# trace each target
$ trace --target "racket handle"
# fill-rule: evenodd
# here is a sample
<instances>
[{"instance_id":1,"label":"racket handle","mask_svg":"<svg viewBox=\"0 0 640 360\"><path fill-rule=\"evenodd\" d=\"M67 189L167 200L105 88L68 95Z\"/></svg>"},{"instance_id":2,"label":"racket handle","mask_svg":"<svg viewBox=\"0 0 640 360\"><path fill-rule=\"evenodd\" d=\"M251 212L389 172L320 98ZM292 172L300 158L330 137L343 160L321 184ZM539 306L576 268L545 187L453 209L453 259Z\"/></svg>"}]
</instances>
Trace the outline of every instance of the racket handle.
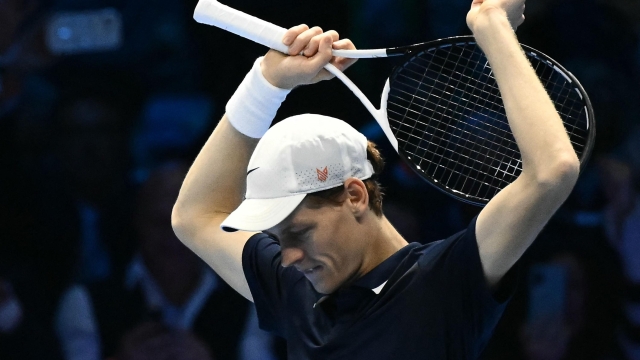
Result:
<instances>
[{"instance_id":1,"label":"racket handle","mask_svg":"<svg viewBox=\"0 0 640 360\"><path fill-rule=\"evenodd\" d=\"M199 0L194 13L194 19L198 22L203 24L212 25L286 54L288 54L288 47L281 42L286 29L242 12L222 4L215 0ZM370 58L387 57L386 49L370 49L368 50L333 50L333 55L349 58Z\"/></svg>"},{"instance_id":2,"label":"racket handle","mask_svg":"<svg viewBox=\"0 0 640 360\"><path fill-rule=\"evenodd\" d=\"M194 13L194 18L197 22L209 25L215 26L283 53L288 54L288 47L282 43L282 39L286 31L286 29L229 7L220 3L215 0L199 0Z\"/></svg>"}]
</instances>

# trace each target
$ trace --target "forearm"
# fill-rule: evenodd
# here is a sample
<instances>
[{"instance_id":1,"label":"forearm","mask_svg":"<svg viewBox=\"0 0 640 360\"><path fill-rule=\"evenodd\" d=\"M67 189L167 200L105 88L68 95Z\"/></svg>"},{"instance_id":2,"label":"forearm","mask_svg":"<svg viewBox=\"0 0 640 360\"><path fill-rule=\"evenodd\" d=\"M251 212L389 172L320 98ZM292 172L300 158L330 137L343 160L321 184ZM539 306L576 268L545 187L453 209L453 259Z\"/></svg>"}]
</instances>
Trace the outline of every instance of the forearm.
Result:
<instances>
[{"instance_id":1,"label":"forearm","mask_svg":"<svg viewBox=\"0 0 640 360\"><path fill-rule=\"evenodd\" d=\"M174 208L174 218L194 217L199 218L212 216L218 213L231 213L240 203L244 195L247 165L258 140L239 133L229 122L225 114L195 160L186 177Z\"/></svg>"},{"instance_id":2,"label":"forearm","mask_svg":"<svg viewBox=\"0 0 640 360\"><path fill-rule=\"evenodd\" d=\"M545 179L559 176L557 172L566 173L574 173L579 163L563 124L553 104L523 52L507 18L498 10L486 12L477 19L474 31L476 39L488 58L499 87L510 126L522 156L523 164L523 174Z\"/></svg>"},{"instance_id":3,"label":"forearm","mask_svg":"<svg viewBox=\"0 0 640 360\"><path fill-rule=\"evenodd\" d=\"M226 105L226 113L200 152L186 177L173 212L173 220L174 226L193 228L197 229L209 224L213 216L229 214L240 204L244 196L247 166L260 137L267 131L280 105L290 91L275 87L264 78L262 68L263 58L257 58L253 66Z\"/></svg>"}]
</instances>

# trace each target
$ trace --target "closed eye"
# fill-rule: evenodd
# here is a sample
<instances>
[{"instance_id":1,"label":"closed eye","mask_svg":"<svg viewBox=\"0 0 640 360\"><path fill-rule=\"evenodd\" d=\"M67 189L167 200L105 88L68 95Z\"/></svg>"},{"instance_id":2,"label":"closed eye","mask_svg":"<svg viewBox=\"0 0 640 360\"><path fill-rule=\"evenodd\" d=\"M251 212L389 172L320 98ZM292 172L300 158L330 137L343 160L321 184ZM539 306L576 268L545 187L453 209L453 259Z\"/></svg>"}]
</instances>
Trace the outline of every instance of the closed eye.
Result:
<instances>
[{"instance_id":1,"label":"closed eye","mask_svg":"<svg viewBox=\"0 0 640 360\"><path fill-rule=\"evenodd\" d=\"M314 229L315 229L315 225L307 225L293 230L289 227L285 228L281 236L279 236L272 232L264 230L262 232L268 235L272 238L279 244L282 246L290 246L297 247L299 246L310 238Z\"/></svg>"},{"instance_id":2,"label":"closed eye","mask_svg":"<svg viewBox=\"0 0 640 360\"><path fill-rule=\"evenodd\" d=\"M301 245L307 241L311 237L312 231L314 228L312 225L307 227L293 231L288 231L283 237L284 240L286 240L286 246L292 246L296 247Z\"/></svg>"}]
</instances>

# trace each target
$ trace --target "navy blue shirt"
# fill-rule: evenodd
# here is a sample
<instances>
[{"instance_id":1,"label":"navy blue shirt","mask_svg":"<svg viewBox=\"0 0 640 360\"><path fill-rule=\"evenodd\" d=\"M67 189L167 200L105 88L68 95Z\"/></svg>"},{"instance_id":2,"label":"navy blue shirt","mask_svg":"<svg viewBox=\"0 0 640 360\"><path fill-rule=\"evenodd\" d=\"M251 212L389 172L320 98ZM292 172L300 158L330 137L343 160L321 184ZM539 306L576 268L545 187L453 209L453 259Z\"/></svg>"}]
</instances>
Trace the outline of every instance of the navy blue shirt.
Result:
<instances>
[{"instance_id":1,"label":"navy blue shirt","mask_svg":"<svg viewBox=\"0 0 640 360\"><path fill-rule=\"evenodd\" d=\"M261 328L281 336L287 340L288 358L296 359L476 359L488 341L503 311L515 285L513 270L502 280L499 291L491 290L485 280L475 236L475 218L467 229L446 239L426 244L410 243L349 286L327 296L317 293L304 275L293 267L282 268L280 250L277 241L265 234L256 234L249 239L243 251L243 269L256 306Z\"/></svg>"}]
</instances>

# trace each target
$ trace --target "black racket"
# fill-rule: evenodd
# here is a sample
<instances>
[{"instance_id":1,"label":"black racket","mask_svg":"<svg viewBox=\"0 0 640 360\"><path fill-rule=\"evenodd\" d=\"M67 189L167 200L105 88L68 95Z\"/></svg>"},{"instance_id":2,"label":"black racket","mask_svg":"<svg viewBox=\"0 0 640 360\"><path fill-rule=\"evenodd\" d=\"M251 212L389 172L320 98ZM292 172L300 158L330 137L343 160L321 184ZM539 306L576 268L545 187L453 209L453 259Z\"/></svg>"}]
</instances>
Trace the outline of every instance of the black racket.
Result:
<instances>
[{"instance_id":1,"label":"black racket","mask_svg":"<svg viewBox=\"0 0 640 360\"><path fill-rule=\"evenodd\" d=\"M377 110L366 97L340 70L328 63L325 68L345 83L372 114L402 159L420 176L438 189L462 201L483 206L502 189L518 177L522 169L521 156L509 126L498 87L486 58L472 36L463 36L443 39L415 45L394 48L365 50L332 50L335 56L351 58L367 58L397 56L405 56L403 65L396 67L387 81L381 97L381 108ZM575 77L554 60L532 48L522 45L526 55L558 111L583 168L590 155L595 138L595 121L592 106L586 93ZM234 9L213 0L200 0L193 16L198 22L216 26L284 53L289 49L280 41L287 30Z\"/></svg>"}]
</instances>

